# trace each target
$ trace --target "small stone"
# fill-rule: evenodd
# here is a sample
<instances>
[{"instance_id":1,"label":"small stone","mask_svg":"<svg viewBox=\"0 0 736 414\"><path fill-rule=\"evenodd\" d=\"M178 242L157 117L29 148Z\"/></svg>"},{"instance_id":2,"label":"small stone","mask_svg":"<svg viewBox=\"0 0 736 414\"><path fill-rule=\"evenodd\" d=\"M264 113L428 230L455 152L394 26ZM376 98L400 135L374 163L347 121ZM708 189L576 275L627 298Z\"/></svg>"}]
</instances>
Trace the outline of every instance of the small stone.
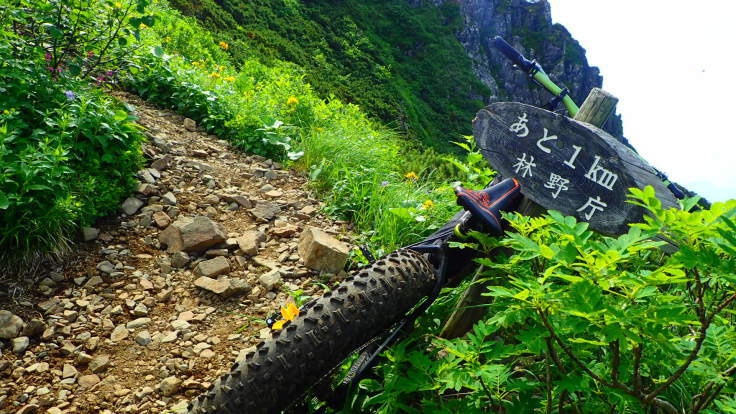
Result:
<instances>
[{"instance_id":1,"label":"small stone","mask_svg":"<svg viewBox=\"0 0 736 414\"><path fill-rule=\"evenodd\" d=\"M219 256L212 259L200 262L194 269L194 273L199 276L214 277L223 274L228 274L231 270L229 261L225 257Z\"/></svg>"},{"instance_id":2,"label":"small stone","mask_svg":"<svg viewBox=\"0 0 736 414\"><path fill-rule=\"evenodd\" d=\"M115 328L112 332L110 337L111 341L116 342L120 341L128 337L129 332L128 329L126 329L125 325L119 325L115 327Z\"/></svg>"},{"instance_id":3,"label":"small stone","mask_svg":"<svg viewBox=\"0 0 736 414\"><path fill-rule=\"evenodd\" d=\"M304 207L299 211L302 213L308 215L313 215L317 210L318 209L313 206L309 205Z\"/></svg>"},{"instance_id":4,"label":"small stone","mask_svg":"<svg viewBox=\"0 0 736 414\"><path fill-rule=\"evenodd\" d=\"M240 195L232 195L228 194L226 195L222 195L222 198L228 202L234 202L238 204L240 206L244 208L248 208L249 209L253 207L251 202L247 197Z\"/></svg>"},{"instance_id":5,"label":"small stone","mask_svg":"<svg viewBox=\"0 0 736 414\"><path fill-rule=\"evenodd\" d=\"M147 325L151 322L151 318L146 317L142 317L133 320L129 322L125 325L126 329L133 330Z\"/></svg>"},{"instance_id":6,"label":"small stone","mask_svg":"<svg viewBox=\"0 0 736 414\"><path fill-rule=\"evenodd\" d=\"M153 339L161 343L168 343L173 342L177 339L178 335L178 331L169 331L164 333L156 335Z\"/></svg>"},{"instance_id":7,"label":"small stone","mask_svg":"<svg viewBox=\"0 0 736 414\"><path fill-rule=\"evenodd\" d=\"M194 319L195 316L193 312L191 311L184 311L179 314L177 318L179 320L187 321L188 322Z\"/></svg>"},{"instance_id":8,"label":"small stone","mask_svg":"<svg viewBox=\"0 0 736 414\"><path fill-rule=\"evenodd\" d=\"M109 356L105 355L99 355L92 360L89 364L90 371L94 373L98 373L102 372L107 369L110 365L110 360Z\"/></svg>"},{"instance_id":9,"label":"small stone","mask_svg":"<svg viewBox=\"0 0 736 414\"><path fill-rule=\"evenodd\" d=\"M184 118L183 125L183 126L186 130L194 132L197 128L196 122L193 120L189 118Z\"/></svg>"},{"instance_id":10,"label":"small stone","mask_svg":"<svg viewBox=\"0 0 736 414\"><path fill-rule=\"evenodd\" d=\"M162 171L167 169L172 161L173 161L173 156L169 154L166 154L166 155L156 160L151 163L151 167L157 170Z\"/></svg>"},{"instance_id":11,"label":"small stone","mask_svg":"<svg viewBox=\"0 0 736 414\"><path fill-rule=\"evenodd\" d=\"M89 375L80 376L77 382L81 388L89 388L95 385L100 382L100 379L98 375L94 374Z\"/></svg>"},{"instance_id":12,"label":"small stone","mask_svg":"<svg viewBox=\"0 0 736 414\"><path fill-rule=\"evenodd\" d=\"M110 274L114 272L115 271L115 267L111 262L107 261L103 261L96 266L97 270L98 270L103 273Z\"/></svg>"},{"instance_id":13,"label":"small stone","mask_svg":"<svg viewBox=\"0 0 736 414\"><path fill-rule=\"evenodd\" d=\"M74 378L78 373L77 369L72 365L70 364L64 364L62 372L62 378Z\"/></svg>"},{"instance_id":14,"label":"small stone","mask_svg":"<svg viewBox=\"0 0 736 414\"><path fill-rule=\"evenodd\" d=\"M49 370L49 364L46 362L39 362L33 364L27 368L27 372L30 373L41 373L45 372Z\"/></svg>"},{"instance_id":15,"label":"small stone","mask_svg":"<svg viewBox=\"0 0 736 414\"><path fill-rule=\"evenodd\" d=\"M152 339L150 334L148 331L144 330L136 334L134 338L135 342L142 346L145 346L151 343Z\"/></svg>"},{"instance_id":16,"label":"small stone","mask_svg":"<svg viewBox=\"0 0 736 414\"><path fill-rule=\"evenodd\" d=\"M228 297L229 296L241 295L249 293L252 289L250 285L245 280L237 278L233 278L229 280L230 288L226 293Z\"/></svg>"},{"instance_id":17,"label":"small stone","mask_svg":"<svg viewBox=\"0 0 736 414\"><path fill-rule=\"evenodd\" d=\"M146 183L140 183L136 191L137 192L146 196L149 196L157 194L159 190L158 187L152 184Z\"/></svg>"},{"instance_id":18,"label":"small stone","mask_svg":"<svg viewBox=\"0 0 736 414\"><path fill-rule=\"evenodd\" d=\"M183 268L189 263L190 259L189 255L185 252L181 251L180 252L176 252L171 255L170 259L172 267L179 268Z\"/></svg>"},{"instance_id":19,"label":"small stone","mask_svg":"<svg viewBox=\"0 0 736 414\"><path fill-rule=\"evenodd\" d=\"M100 276L96 275L87 280L87 281L84 285L84 287L90 288L101 284L104 282L102 278Z\"/></svg>"},{"instance_id":20,"label":"small stone","mask_svg":"<svg viewBox=\"0 0 736 414\"><path fill-rule=\"evenodd\" d=\"M347 260L349 250L348 246L316 227L308 226L301 234L298 245L298 252L307 267L328 273L337 273L342 270Z\"/></svg>"},{"instance_id":21,"label":"small stone","mask_svg":"<svg viewBox=\"0 0 736 414\"><path fill-rule=\"evenodd\" d=\"M142 303L138 303L132 311L133 316L144 316L148 314L148 308Z\"/></svg>"},{"instance_id":22,"label":"small stone","mask_svg":"<svg viewBox=\"0 0 736 414\"><path fill-rule=\"evenodd\" d=\"M177 204L177 200L175 196L172 192L168 192L162 196L162 200L165 204L169 205L174 206Z\"/></svg>"},{"instance_id":23,"label":"small stone","mask_svg":"<svg viewBox=\"0 0 736 414\"><path fill-rule=\"evenodd\" d=\"M99 237L100 230L95 228L89 227L82 227L81 232L82 230L82 238L84 242L87 242L95 240Z\"/></svg>"},{"instance_id":24,"label":"small stone","mask_svg":"<svg viewBox=\"0 0 736 414\"><path fill-rule=\"evenodd\" d=\"M24 328L21 333L22 336L35 337L40 336L44 332L47 327L46 323L42 319L34 318L29 321Z\"/></svg>"},{"instance_id":25,"label":"small stone","mask_svg":"<svg viewBox=\"0 0 736 414\"><path fill-rule=\"evenodd\" d=\"M218 280L203 276L194 281L195 286L200 288L214 293L220 295L224 294L230 287L230 283L226 280Z\"/></svg>"},{"instance_id":26,"label":"small stone","mask_svg":"<svg viewBox=\"0 0 736 414\"><path fill-rule=\"evenodd\" d=\"M254 256L258 254L258 248L260 244L265 241L266 237L264 233L260 231L256 230L251 230L246 232L241 236L236 239L239 247L242 252L250 256Z\"/></svg>"},{"instance_id":27,"label":"small stone","mask_svg":"<svg viewBox=\"0 0 736 414\"><path fill-rule=\"evenodd\" d=\"M144 204L144 202L134 197L130 197L124 201L121 207L124 213L130 216L134 215Z\"/></svg>"},{"instance_id":28,"label":"small stone","mask_svg":"<svg viewBox=\"0 0 736 414\"><path fill-rule=\"evenodd\" d=\"M23 320L19 317L6 310L0 310L0 338L5 339L11 339L16 337L20 334L23 329L25 325ZM39 308L41 305L39 303Z\"/></svg>"},{"instance_id":29,"label":"small stone","mask_svg":"<svg viewBox=\"0 0 736 414\"><path fill-rule=\"evenodd\" d=\"M16 412L16 414L37 414L39 407L40 409L39 405L33 404L24 405L21 409Z\"/></svg>"},{"instance_id":30,"label":"small stone","mask_svg":"<svg viewBox=\"0 0 736 414\"><path fill-rule=\"evenodd\" d=\"M265 201L259 201L255 208L251 209L251 213L256 217L264 221L270 220L277 215L280 211L280 207L276 203Z\"/></svg>"},{"instance_id":31,"label":"small stone","mask_svg":"<svg viewBox=\"0 0 736 414\"><path fill-rule=\"evenodd\" d=\"M28 347L30 342L28 337L24 336L20 337L18 337L11 340L13 351L14 353L19 354L19 355L24 353Z\"/></svg>"},{"instance_id":32,"label":"small stone","mask_svg":"<svg viewBox=\"0 0 736 414\"><path fill-rule=\"evenodd\" d=\"M214 351L210 349L206 349L202 351L199 356L202 358L206 358L207 359L212 358L216 355Z\"/></svg>"},{"instance_id":33,"label":"small stone","mask_svg":"<svg viewBox=\"0 0 736 414\"><path fill-rule=\"evenodd\" d=\"M92 361L93 357L92 356L88 354L83 352L79 352L77 355L77 361L81 364L88 364Z\"/></svg>"},{"instance_id":34,"label":"small stone","mask_svg":"<svg viewBox=\"0 0 736 414\"><path fill-rule=\"evenodd\" d=\"M147 168L138 172L138 177L144 181L149 184L154 184L156 180L156 179Z\"/></svg>"},{"instance_id":35,"label":"small stone","mask_svg":"<svg viewBox=\"0 0 736 414\"><path fill-rule=\"evenodd\" d=\"M171 220L169 216L164 212L160 211L162 212L155 212L152 216L153 220L157 227L161 228L163 229L167 227L171 224Z\"/></svg>"},{"instance_id":36,"label":"small stone","mask_svg":"<svg viewBox=\"0 0 736 414\"><path fill-rule=\"evenodd\" d=\"M170 396L178 392L182 382L175 376L170 376L161 381L159 388L161 392L164 396Z\"/></svg>"},{"instance_id":37,"label":"small stone","mask_svg":"<svg viewBox=\"0 0 736 414\"><path fill-rule=\"evenodd\" d=\"M183 331L188 329L191 325L189 322L177 319L172 322L171 323L172 328L173 328L177 331Z\"/></svg>"},{"instance_id":38,"label":"small stone","mask_svg":"<svg viewBox=\"0 0 736 414\"><path fill-rule=\"evenodd\" d=\"M299 227L290 224L286 224L285 226L274 228L270 233L278 237L291 237L299 231Z\"/></svg>"},{"instance_id":39,"label":"small stone","mask_svg":"<svg viewBox=\"0 0 736 414\"><path fill-rule=\"evenodd\" d=\"M191 152L191 155L196 158L200 158L204 159L209 157L209 153L207 151L198 149L196 149Z\"/></svg>"},{"instance_id":40,"label":"small stone","mask_svg":"<svg viewBox=\"0 0 736 414\"><path fill-rule=\"evenodd\" d=\"M272 290L274 287L279 286L282 282L280 271L276 269L264 274L259 277L259 281L264 287L268 291Z\"/></svg>"},{"instance_id":41,"label":"small stone","mask_svg":"<svg viewBox=\"0 0 736 414\"><path fill-rule=\"evenodd\" d=\"M265 194L265 196L275 199L283 197L283 192L279 190L270 190L272 191L267 191Z\"/></svg>"}]
</instances>

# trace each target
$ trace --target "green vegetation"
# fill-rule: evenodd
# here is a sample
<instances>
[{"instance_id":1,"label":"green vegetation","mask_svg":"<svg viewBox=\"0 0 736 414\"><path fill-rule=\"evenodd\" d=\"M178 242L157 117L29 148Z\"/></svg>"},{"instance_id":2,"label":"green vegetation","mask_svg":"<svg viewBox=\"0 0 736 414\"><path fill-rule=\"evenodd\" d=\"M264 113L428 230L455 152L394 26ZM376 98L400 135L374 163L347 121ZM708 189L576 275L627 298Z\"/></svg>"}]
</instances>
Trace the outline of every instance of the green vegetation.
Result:
<instances>
[{"instance_id":1,"label":"green vegetation","mask_svg":"<svg viewBox=\"0 0 736 414\"><path fill-rule=\"evenodd\" d=\"M353 221L376 255L417 240L445 221L455 210L451 178L473 188L486 184L494 174L469 140L458 142L463 157L444 157L433 151L407 146L404 138L365 113L388 119L404 119L417 136L446 138L459 124L470 126L464 114L473 108L453 104L453 96L472 93L473 84L455 95L467 74L451 72L437 84L430 81L458 44L439 52L450 38L438 22L457 19L455 5L437 9L422 5L408 13L403 1L341 2L252 1L193 2L177 4L218 28L214 35L161 2L148 9L144 0L109 3L82 1L51 3L27 0L0 9L0 214L0 265L7 267L61 251L80 226L115 210L129 191L140 162L141 133L126 110L102 91L115 83L158 105L174 109L243 150L282 161L310 176L312 188L325 199L327 212ZM583 224L554 212L540 218L507 216L516 231L499 240L475 233L476 242L461 245L487 252L497 247L509 248L510 255L480 258L492 285L487 315L465 338L441 340L435 334L467 283L448 289L420 320L412 337L388 351L374 378L363 380L343 412L652 412L736 412L733 376L736 357L733 304L736 288L736 201L717 203L707 210L688 212L694 201L683 202L683 210L663 210L650 189L632 191L633 199L653 214L618 239L594 234ZM656 236L677 246L676 253L664 253Z\"/></svg>"},{"instance_id":2,"label":"green vegetation","mask_svg":"<svg viewBox=\"0 0 736 414\"><path fill-rule=\"evenodd\" d=\"M426 1L417 6L409 6L405 0L383 0L366 2L357 0L300 2L283 0L272 1L260 0L255 1L173 0L172 4L187 15L195 16L218 36L230 44L229 52L237 65L256 56L271 64L278 59L295 63L304 69L305 80L322 96L335 96L343 101L357 104L371 115L406 133L408 137L444 150L449 149L448 141L470 132L470 121L482 104L481 99L490 93L473 75L469 59L454 35L462 23L457 5L448 2L438 8Z\"/></svg>"},{"instance_id":3,"label":"green vegetation","mask_svg":"<svg viewBox=\"0 0 736 414\"><path fill-rule=\"evenodd\" d=\"M493 283L485 295L491 298L488 315L464 337L452 340L441 339L425 331L387 352L388 361L381 368L381 380L363 380L360 393L351 400L355 410L363 412L534 412L627 413L646 412L681 413L730 413L736 410L733 375L736 354L733 303L736 297L736 200L714 204L711 210L688 212L696 200L683 203L684 209L663 211L650 186L644 190L631 189L632 201L647 208L653 215L618 238L601 236L589 230L587 225L553 211L541 218L529 218L515 213L506 215L515 231L499 241L477 233L477 242L466 246L485 250L500 247L513 248L513 255L478 258L488 271L484 274ZM655 240L659 236L679 249L672 255L658 249L668 243ZM439 328L431 314L420 325Z\"/></svg>"},{"instance_id":4,"label":"green vegetation","mask_svg":"<svg viewBox=\"0 0 736 414\"><path fill-rule=\"evenodd\" d=\"M141 162L140 151L141 133L124 108L86 81L91 78L99 84L112 80L126 64L129 54L125 44L136 36L141 20L150 21L143 13L147 2L120 2L118 6L90 1L54 3L29 0L15 3L12 7L0 7L0 155L0 274L10 275L19 269L64 250L80 224L90 224L96 217L116 211L121 197L130 192L133 182L132 176Z\"/></svg>"}]
</instances>

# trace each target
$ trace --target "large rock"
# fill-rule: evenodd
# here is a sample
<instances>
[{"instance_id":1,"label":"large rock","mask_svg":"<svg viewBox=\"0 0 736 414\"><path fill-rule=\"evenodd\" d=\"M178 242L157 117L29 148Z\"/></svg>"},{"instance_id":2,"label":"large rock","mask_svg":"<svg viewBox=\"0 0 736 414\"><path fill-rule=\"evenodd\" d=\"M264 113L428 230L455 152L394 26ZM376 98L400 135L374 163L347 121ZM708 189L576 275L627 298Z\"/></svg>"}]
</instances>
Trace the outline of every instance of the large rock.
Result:
<instances>
[{"instance_id":1,"label":"large rock","mask_svg":"<svg viewBox=\"0 0 736 414\"><path fill-rule=\"evenodd\" d=\"M187 251L187 252L204 250L212 246L225 241L226 237L220 226L207 217L203 216L197 216L193 218L185 218L177 220L159 234L159 240L168 247L169 252Z\"/></svg>"},{"instance_id":2,"label":"large rock","mask_svg":"<svg viewBox=\"0 0 736 414\"><path fill-rule=\"evenodd\" d=\"M19 336L25 325L23 320L19 317L6 310L0 310L0 338L5 339L11 339Z\"/></svg>"},{"instance_id":3,"label":"large rock","mask_svg":"<svg viewBox=\"0 0 736 414\"><path fill-rule=\"evenodd\" d=\"M194 270L194 273L199 276L214 277L222 274L226 274L230 272L230 265L228 260L225 257L220 256L198 263Z\"/></svg>"},{"instance_id":4,"label":"large rock","mask_svg":"<svg viewBox=\"0 0 736 414\"><path fill-rule=\"evenodd\" d=\"M241 251L246 254L250 256L254 256L258 254L258 248L261 242L264 242L266 238L264 233L260 231L256 230L251 230L245 232L242 236L237 238L236 240Z\"/></svg>"},{"instance_id":5,"label":"large rock","mask_svg":"<svg viewBox=\"0 0 736 414\"><path fill-rule=\"evenodd\" d=\"M342 270L347 259L349 250L347 245L315 227L308 226L302 233L299 240L298 248L298 252L303 261L306 266L316 270L331 273L337 273Z\"/></svg>"}]
</instances>

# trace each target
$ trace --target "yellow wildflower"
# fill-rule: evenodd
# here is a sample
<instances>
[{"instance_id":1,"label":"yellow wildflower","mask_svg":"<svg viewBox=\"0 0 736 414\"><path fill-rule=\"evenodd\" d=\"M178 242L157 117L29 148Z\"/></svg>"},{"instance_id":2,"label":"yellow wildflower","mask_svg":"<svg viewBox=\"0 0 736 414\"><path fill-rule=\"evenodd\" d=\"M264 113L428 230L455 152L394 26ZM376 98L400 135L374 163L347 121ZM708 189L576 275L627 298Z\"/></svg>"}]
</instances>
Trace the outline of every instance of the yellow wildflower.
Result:
<instances>
[{"instance_id":1,"label":"yellow wildflower","mask_svg":"<svg viewBox=\"0 0 736 414\"><path fill-rule=\"evenodd\" d=\"M164 41L167 42L171 42L172 40L172 38L168 36L164 38Z\"/></svg>"},{"instance_id":2,"label":"yellow wildflower","mask_svg":"<svg viewBox=\"0 0 736 414\"><path fill-rule=\"evenodd\" d=\"M287 308L282 307L280 308L281 314L283 319L278 321L273 324L272 329L282 329L285 323L294 319L299 315L299 310L292 301L285 307Z\"/></svg>"},{"instance_id":3,"label":"yellow wildflower","mask_svg":"<svg viewBox=\"0 0 736 414\"><path fill-rule=\"evenodd\" d=\"M429 199L427 200L425 200L422 204L423 209L429 209L433 207L434 205L433 201Z\"/></svg>"},{"instance_id":4,"label":"yellow wildflower","mask_svg":"<svg viewBox=\"0 0 736 414\"><path fill-rule=\"evenodd\" d=\"M213 72L208 75L209 78L220 78L220 74L216 72Z\"/></svg>"},{"instance_id":5,"label":"yellow wildflower","mask_svg":"<svg viewBox=\"0 0 736 414\"><path fill-rule=\"evenodd\" d=\"M228 50L229 48L229 46L227 42L221 41L220 43L219 41L219 46L224 50Z\"/></svg>"},{"instance_id":6,"label":"yellow wildflower","mask_svg":"<svg viewBox=\"0 0 736 414\"><path fill-rule=\"evenodd\" d=\"M122 6L123 6L121 2L115 2L114 5L114 7L120 9L118 8L122 8Z\"/></svg>"},{"instance_id":7,"label":"yellow wildflower","mask_svg":"<svg viewBox=\"0 0 736 414\"><path fill-rule=\"evenodd\" d=\"M194 66L199 66L200 64L200 62L198 61L193 61L192 64Z\"/></svg>"},{"instance_id":8,"label":"yellow wildflower","mask_svg":"<svg viewBox=\"0 0 736 414\"><path fill-rule=\"evenodd\" d=\"M223 78L223 80L228 81L234 81L236 78L233 76L227 76Z\"/></svg>"},{"instance_id":9,"label":"yellow wildflower","mask_svg":"<svg viewBox=\"0 0 736 414\"><path fill-rule=\"evenodd\" d=\"M141 23L140 22L139 29L141 29L141 30L150 27L146 25L147 24Z\"/></svg>"},{"instance_id":10,"label":"yellow wildflower","mask_svg":"<svg viewBox=\"0 0 736 414\"><path fill-rule=\"evenodd\" d=\"M290 106L298 104L299 102L298 98L297 98L294 96L290 96L287 100L286 104Z\"/></svg>"},{"instance_id":11,"label":"yellow wildflower","mask_svg":"<svg viewBox=\"0 0 736 414\"><path fill-rule=\"evenodd\" d=\"M412 171L413 172L409 172L404 176L409 180L414 181L418 180L419 177L418 176L416 173Z\"/></svg>"}]
</instances>

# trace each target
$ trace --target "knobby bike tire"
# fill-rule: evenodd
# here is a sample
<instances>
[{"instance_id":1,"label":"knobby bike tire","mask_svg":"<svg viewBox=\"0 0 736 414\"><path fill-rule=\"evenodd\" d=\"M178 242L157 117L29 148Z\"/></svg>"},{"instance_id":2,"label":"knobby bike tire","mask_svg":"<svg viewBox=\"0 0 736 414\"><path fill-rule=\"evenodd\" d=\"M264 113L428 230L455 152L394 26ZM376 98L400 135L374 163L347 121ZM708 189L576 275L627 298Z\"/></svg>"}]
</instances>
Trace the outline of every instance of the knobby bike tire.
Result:
<instances>
[{"instance_id":1,"label":"knobby bike tire","mask_svg":"<svg viewBox=\"0 0 736 414\"><path fill-rule=\"evenodd\" d=\"M249 353L243 361L236 362L230 371L217 380L209 391L201 395L189 405L189 414L266 414L277 413L289 406L355 350L399 320L423 297L430 293L435 283L435 274L432 267L422 255L407 249L400 249L366 267L355 272L332 291L326 293L295 319L285 324L282 330L274 330L272 338L258 344L255 352Z\"/></svg>"}]
</instances>

